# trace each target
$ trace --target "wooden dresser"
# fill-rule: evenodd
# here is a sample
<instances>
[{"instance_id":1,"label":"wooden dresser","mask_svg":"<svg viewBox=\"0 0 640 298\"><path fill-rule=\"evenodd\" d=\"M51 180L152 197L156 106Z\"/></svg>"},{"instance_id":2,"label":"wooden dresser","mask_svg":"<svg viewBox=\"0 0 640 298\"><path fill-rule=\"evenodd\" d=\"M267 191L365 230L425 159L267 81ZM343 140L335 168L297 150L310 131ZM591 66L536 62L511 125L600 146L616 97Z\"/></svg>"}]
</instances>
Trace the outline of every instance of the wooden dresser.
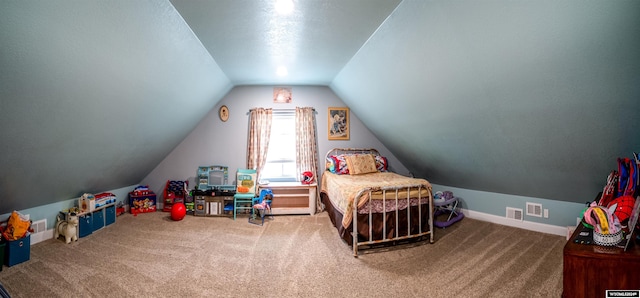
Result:
<instances>
[{"instance_id":1,"label":"wooden dresser","mask_svg":"<svg viewBox=\"0 0 640 298\"><path fill-rule=\"evenodd\" d=\"M640 244L636 243L631 246L628 251L618 247L606 247L593 244L580 243L584 237L580 237L580 232L590 230L579 225L566 244L563 251L563 297L606 297L606 290L640 290Z\"/></svg>"}]
</instances>

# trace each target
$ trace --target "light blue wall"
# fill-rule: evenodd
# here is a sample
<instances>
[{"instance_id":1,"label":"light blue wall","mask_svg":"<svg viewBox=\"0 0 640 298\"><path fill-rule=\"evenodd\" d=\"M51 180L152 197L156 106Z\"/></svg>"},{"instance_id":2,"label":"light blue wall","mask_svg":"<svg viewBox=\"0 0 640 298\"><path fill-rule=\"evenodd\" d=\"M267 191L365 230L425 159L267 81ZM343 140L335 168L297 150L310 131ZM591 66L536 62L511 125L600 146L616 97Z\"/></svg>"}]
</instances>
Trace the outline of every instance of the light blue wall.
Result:
<instances>
[{"instance_id":1,"label":"light blue wall","mask_svg":"<svg viewBox=\"0 0 640 298\"><path fill-rule=\"evenodd\" d=\"M189 180L192 187L196 171L198 166L217 165L226 165L230 167L230 176L238 169L246 167L246 156L248 121L248 113L251 108L260 107L279 109L293 109L297 106L302 107L315 107L316 113L319 159L324 159L325 154L334 147L357 147L376 148L384 155L388 157L392 169L400 173L408 174L407 170L398 160L363 124L356 113L350 113L350 141L328 141L327 136L327 107L347 107L327 86L292 86L293 100L290 104L278 103L273 103L273 86L237 86L230 91L202 120L199 124L149 175L143 179L142 184L148 184L155 191L161 190L167 180ZM218 110L221 105L225 105L229 108L230 116L227 122L219 121ZM320 160L321 165L324 166L324 161Z\"/></svg>"},{"instance_id":2,"label":"light blue wall","mask_svg":"<svg viewBox=\"0 0 640 298\"><path fill-rule=\"evenodd\" d=\"M472 190L434 184L433 187L434 192L441 191L452 191L455 197L459 197L460 207L465 209L502 217L506 217L506 207L522 209L525 221L548 224L561 227L572 226L576 226L576 218L581 218L581 212L585 207L584 203L567 202L555 200L504 194L482 191ZM526 202L541 204L543 209L548 209L549 218L530 216L526 215ZM585 202L594 200L596 195L589 200Z\"/></svg>"},{"instance_id":3,"label":"light blue wall","mask_svg":"<svg viewBox=\"0 0 640 298\"><path fill-rule=\"evenodd\" d=\"M52 229L55 225L58 212L63 210L78 206L78 201L79 197L53 203L25 209L21 210L17 210L20 214L28 215L33 222L44 219L47 219L47 229ZM117 202L123 202L126 206L128 203L128 193L134 189L137 185L130 186L113 190L105 191L103 192L109 192L115 194L117 198ZM6 214L0 215L0 220L6 221L12 213L8 213Z\"/></svg>"},{"instance_id":4,"label":"light blue wall","mask_svg":"<svg viewBox=\"0 0 640 298\"><path fill-rule=\"evenodd\" d=\"M361 119L364 124L416 175L428 177L435 183L467 189L580 203L593 198L603 187L609 172L616 167L616 157L630 157L632 152L640 150L640 41L640 1L539 0L533 1L447 0L438 1L404 0L331 83L331 88Z\"/></svg>"},{"instance_id":5,"label":"light blue wall","mask_svg":"<svg viewBox=\"0 0 640 298\"><path fill-rule=\"evenodd\" d=\"M198 166L220 164L229 166L231 175L238 167L244 167L246 160L246 138L248 126L248 110L254 107L291 108L298 106L312 106L316 108L319 152L322 158L332 147L373 147L378 149L389 158L393 170L401 174L408 175L409 173L405 166L362 124L357 115L351 113L351 141L327 141L327 108L331 106L346 106L329 88L317 86L293 86L293 102L289 104L274 104L271 99L273 86L240 86L234 88L200 123L196 129L157 166L141 183L149 186L157 193L161 192L166 180L189 180L192 188ZM538 222L565 227L575 225L576 219L583 207L583 203L576 203L540 198L512 195L452 187L434 184L434 190L450 190L461 199L463 208L488 214L505 217L505 207L524 208L526 202L541 203L544 209L549 209L549 218L524 217L528 221ZM217 111L220 105L227 105L230 111L230 118L226 123L219 120ZM429 180L430 176L421 176Z\"/></svg>"},{"instance_id":6,"label":"light blue wall","mask_svg":"<svg viewBox=\"0 0 640 298\"><path fill-rule=\"evenodd\" d=\"M233 86L181 17L167 1L90 0L82 1L27 1L0 1L0 162L3 171L0 175L0 213L7 213L14 209L24 209L66 200L84 193L118 188L136 183L152 170L195 126L198 122Z\"/></svg>"}]
</instances>

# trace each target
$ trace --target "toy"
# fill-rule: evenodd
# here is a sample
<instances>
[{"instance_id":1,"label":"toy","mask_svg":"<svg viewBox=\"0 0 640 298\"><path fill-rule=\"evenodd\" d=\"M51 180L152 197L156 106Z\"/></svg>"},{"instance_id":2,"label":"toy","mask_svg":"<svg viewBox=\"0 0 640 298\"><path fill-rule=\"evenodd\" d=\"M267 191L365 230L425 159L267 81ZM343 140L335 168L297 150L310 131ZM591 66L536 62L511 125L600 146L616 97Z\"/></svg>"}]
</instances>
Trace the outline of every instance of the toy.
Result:
<instances>
[{"instance_id":1,"label":"toy","mask_svg":"<svg viewBox=\"0 0 640 298\"><path fill-rule=\"evenodd\" d=\"M179 221L183 219L185 217L186 213L186 208L184 204L182 203L176 203L175 205L174 203L171 209L171 218L175 221Z\"/></svg>"},{"instance_id":2,"label":"toy","mask_svg":"<svg viewBox=\"0 0 640 298\"><path fill-rule=\"evenodd\" d=\"M615 199L610 202L607 207L619 220L622 224L626 223L631 215L635 201L635 197L628 195L622 196Z\"/></svg>"},{"instance_id":3,"label":"toy","mask_svg":"<svg viewBox=\"0 0 640 298\"><path fill-rule=\"evenodd\" d=\"M95 203L96 203L94 195L89 193L84 193L79 199L78 205L81 212L89 212L94 211L96 207Z\"/></svg>"},{"instance_id":4,"label":"toy","mask_svg":"<svg viewBox=\"0 0 640 298\"><path fill-rule=\"evenodd\" d=\"M435 208L434 217L437 217L442 214L448 214L447 221L442 221L434 220L433 225L441 228L445 228L460 220L464 218L464 214L459 210L458 205L458 198L454 197L452 191L446 191L442 192L436 192L433 200Z\"/></svg>"},{"instance_id":5,"label":"toy","mask_svg":"<svg viewBox=\"0 0 640 298\"><path fill-rule=\"evenodd\" d=\"M313 172L309 171L306 171L302 173L302 177L301 182L303 184L311 184L315 182L315 176Z\"/></svg>"},{"instance_id":6,"label":"toy","mask_svg":"<svg viewBox=\"0 0 640 298\"><path fill-rule=\"evenodd\" d=\"M79 221L77 214L74 212L68 214L68 220L62 220L58 214L57 221L55 231L55 240L61 235L65 236L65 241L68 245L72 241L77 241L78 237L77 236L77 228Z\"/></svg>"}]
</instances>

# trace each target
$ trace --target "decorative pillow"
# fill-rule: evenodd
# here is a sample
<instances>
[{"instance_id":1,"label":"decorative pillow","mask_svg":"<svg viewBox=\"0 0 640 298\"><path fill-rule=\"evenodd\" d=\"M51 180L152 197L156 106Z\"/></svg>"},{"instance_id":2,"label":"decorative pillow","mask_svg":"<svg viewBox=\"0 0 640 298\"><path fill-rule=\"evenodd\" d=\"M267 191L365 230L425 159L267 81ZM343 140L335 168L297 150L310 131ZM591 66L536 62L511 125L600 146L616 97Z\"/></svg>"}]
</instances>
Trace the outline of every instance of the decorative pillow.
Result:
<instances>
[{"instance_id":1,"label":"decorative pillow","mask_svg":"<svg viewBox=\"0 0 640 298\"><path fill-rule=\"evenodd\" d=\"M370 154L359 154L355 155L348 155L346 158L347 164L349 169L349 173L352 175L364 174L369 173L374 173L378 171L376 165L375 158Z\"/></svg>"},{"instance_id":2,"label":"decorative pillow","mask_svg":"<svg viewBox=\"0 0 640 298\"><path fill-rule=\"evenodd\" d=\"M328 156L326 159L326 170L331 172L334 173L336 172L337 164L337 163L334 157L336 156Z\"/></svg>"},{"instance_id":3,"label":"decorative pillow","mask_svg":"<svg viewBox=\"0 0 640 298\"><path fill-rule=\"evenodd\" d=\"M349 170L345 157L346 155L340 154L342 155L332 155L327 158L327 169L333 173L338 175L349 174Z\"/></svg>"},{"instance_id":4,"label":"decorative pillow","mask_svg":"<svg viewBox=\"0 0 640 298\"><path fill-rule=\"evenodd\" d=\"M375 159L377 170L381 172L385 172L388 171L388 163L387 158L379 155L375 155Z\"/></svg>"}]
</instances>

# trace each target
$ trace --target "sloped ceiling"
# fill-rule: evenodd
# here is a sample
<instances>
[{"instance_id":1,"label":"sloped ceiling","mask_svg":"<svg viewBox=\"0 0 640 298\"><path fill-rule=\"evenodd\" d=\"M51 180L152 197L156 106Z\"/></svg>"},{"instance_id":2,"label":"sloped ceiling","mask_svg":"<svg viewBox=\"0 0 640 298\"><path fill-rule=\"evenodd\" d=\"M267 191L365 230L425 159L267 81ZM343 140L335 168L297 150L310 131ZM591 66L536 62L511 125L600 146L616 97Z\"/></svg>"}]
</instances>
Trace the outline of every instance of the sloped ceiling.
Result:
<instances>
[{"instance_id":1,"label":"sloped ceiling","mask_svg":"<svg viewBox=\"0 0 640 298\"><path fill-rule=\"evenodd\" d=\"M84 192L98 192L137 184L195 127L198 122L233 85L168 1L1 1L0 6L0 97L2 101L0 112L0 133L2 141L0 153L0 214L78 197Z\"/></svg>"},{"instance_id":2,"label":"sloped ceiling","mask_svg":"<svg viewBox=\"0 0 640 298\"><path fill-rule=\"evenodd\" d=\"M170 0L234 85L286 84L295 85L328 85L342 68L397 6L400 0L297 1L293 1L293 12L281 14L275 12L278 1L233 0L200 1L184 0ZM288 76L277 76L276 71L280 66L288 68Z\"/></svg>"},{"instance_id":3,"label":"sloped ceiling","mask_svg":"<svg viewBox=\"0 0 640 298\"><path fill-rule=\"evenodd\" d=\"M610 171L617 168L616 157L632 157L632 152L640 150L640 30L640 2L578 1L404 1L332 82L331 87L350 107L379 139L416 175L427 177L434 183L470 189L574 202L590 202L602 188Z\"/></svg>"},{"instance_id":4,"label":"sloped ceiling","mask_svg":"<svg viewBox=\"0 0 640 298\"><path fill-rule=\"evenodd\" d=\"M0 135L3 139L0 152L0 214L79 196L82 191L102 191L136 184L160 162L234 85L258 84L329 85L373 133L414 173L441 185L577 202L591 199L601 187L616 158L639 148L640 79L640 1L379 1L359 0L295 1L293 14L274 17L272 2L240 0L192 1L94 1L4 1L0 3ZM286 66L290 72L285 78L274 74L278 66Z\"/></svg>"}]
</instances>

